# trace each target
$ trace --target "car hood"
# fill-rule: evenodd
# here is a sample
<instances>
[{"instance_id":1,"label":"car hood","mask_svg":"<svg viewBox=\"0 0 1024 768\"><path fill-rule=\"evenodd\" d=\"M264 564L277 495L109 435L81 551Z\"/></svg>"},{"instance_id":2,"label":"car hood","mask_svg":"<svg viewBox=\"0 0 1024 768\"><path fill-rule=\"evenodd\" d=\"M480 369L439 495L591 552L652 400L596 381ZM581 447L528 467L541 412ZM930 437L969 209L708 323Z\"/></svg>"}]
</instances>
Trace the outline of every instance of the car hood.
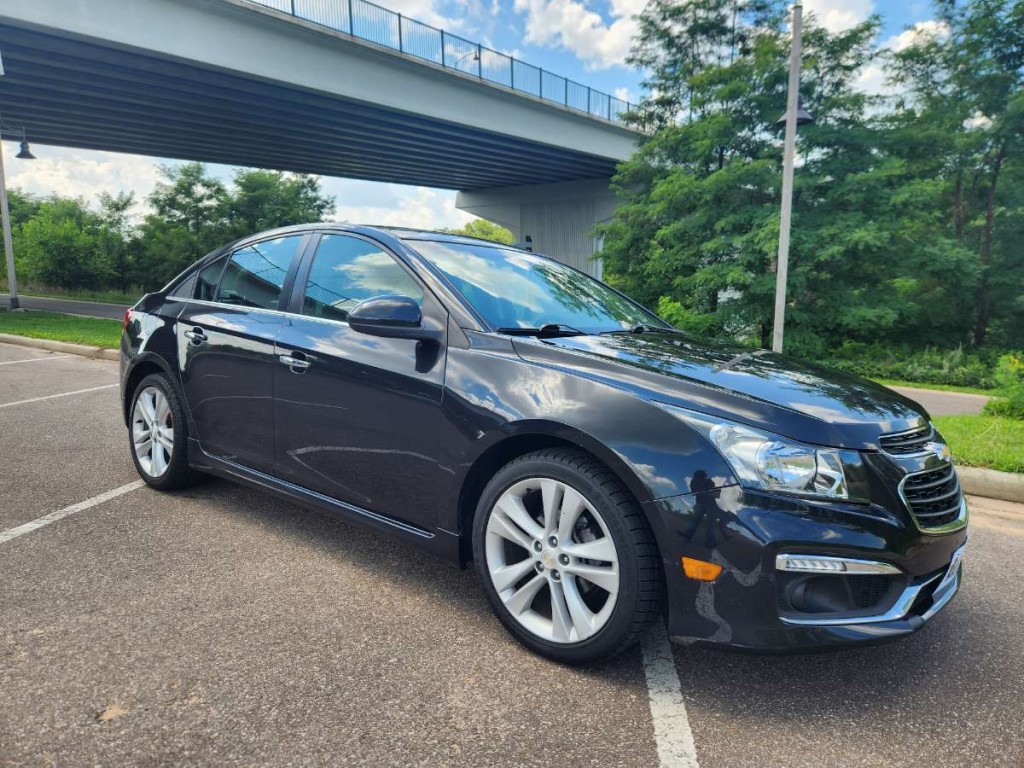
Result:
<instances>
[{"instance_id":1,"label":"car hood","mask_svg":"<svg viewBox=\"0 0 1024 768\"><path fill-rule=\"evenodd\" d=\"M640 333L636 334L585 335L543 339L519 338L513 340L518 354L527 360L556 367L630 390L647 399L668 403L741 422L809 443L845 448L877 449L879 435L916 428L927 423L929 417L921 406L897 393L865 379L775 353L707 341L684 334Z\"/></svg>"}]
</instances>

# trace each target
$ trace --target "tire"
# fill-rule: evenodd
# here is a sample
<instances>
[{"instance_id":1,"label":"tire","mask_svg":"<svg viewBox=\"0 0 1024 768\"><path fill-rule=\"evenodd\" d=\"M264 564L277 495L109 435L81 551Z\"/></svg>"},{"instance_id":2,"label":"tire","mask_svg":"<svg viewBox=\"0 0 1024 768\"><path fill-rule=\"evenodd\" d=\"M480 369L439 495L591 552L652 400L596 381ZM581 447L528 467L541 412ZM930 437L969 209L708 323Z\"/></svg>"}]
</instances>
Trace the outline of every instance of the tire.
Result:
<instances>
[{"instance_id":1,"label":"tire","mask_svg":"<svg viewBox=\"0 0 1024 768\"><path fill-rule=\"evenodd\" d=\"M660 614L664 589L660 560L652 534L640 509L614 474L588 454L577 449L556 448L537 451L512 460L494 475L483 491L473 522L473 555L490 605L506 629L523 645L542 656L570 665L594 664L610 658L633 646Z\"/></svg>"},{"instance_id":2,"label":"tire","mask_svg":"<svg viewBox=\"0 0 1024 768\"><path fill-rule=\"evenodd\" d=\"M187 422L182 404L175 388L168 377L160 372L146 376L140 381L132 395L129 411L129 446L132 459L140 476L149 486L161 490L172 490L188 486L198 481L201 475L188 466L187 447L188 437ZM155 422L159 428L157 441L147 440L145 436L153 434L152 426Z\"/></svg>"}]
</instances>

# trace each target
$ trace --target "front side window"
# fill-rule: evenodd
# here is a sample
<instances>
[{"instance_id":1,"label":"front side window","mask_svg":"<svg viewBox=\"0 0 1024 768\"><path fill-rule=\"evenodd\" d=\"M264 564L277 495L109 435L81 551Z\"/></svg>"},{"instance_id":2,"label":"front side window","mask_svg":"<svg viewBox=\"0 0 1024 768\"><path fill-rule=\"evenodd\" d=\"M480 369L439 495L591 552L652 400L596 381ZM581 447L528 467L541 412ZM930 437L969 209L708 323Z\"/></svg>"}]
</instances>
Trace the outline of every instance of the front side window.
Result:
<instances>
[{"instance_id":1,"label":"front side window","mask_svg":"<svg viewBox=\"0 0 1024 768\"><path fill-rule=\"evenodd\" d=\"M593 278L550 259L531 253L493 246L433 241L416 241L413 246L444 274L456 289L491 326L497 329L538 328L551 324L558 324L587 333L634 328L638 325L667 326L659 318Z\"/></svg>"},{"instance_id":2,"label":"front side window","mask_svg":"<svg viewBox=\"0 0 1024 768\"><path fill-rule=\"evenodd\" d=\"M323 235L320 240L305 288L302 314L334 320L345 320L352 307L366 299L384 295L404 295L422 303L423 294L418 285L393 256L371 242L345 235Z\"/></svg>"},{"instance_id":3,"label":"front side window","mask_svg":"<svg viewBox=\"0 0 1024 768\"><path fill-rule=\"evenodd\" d=\"M221 277L215 300L222 303L268 309L277 309L284 281L302 236L290 236L258 242L241 248L234 252Z\"/></svg>"}]
</instances>

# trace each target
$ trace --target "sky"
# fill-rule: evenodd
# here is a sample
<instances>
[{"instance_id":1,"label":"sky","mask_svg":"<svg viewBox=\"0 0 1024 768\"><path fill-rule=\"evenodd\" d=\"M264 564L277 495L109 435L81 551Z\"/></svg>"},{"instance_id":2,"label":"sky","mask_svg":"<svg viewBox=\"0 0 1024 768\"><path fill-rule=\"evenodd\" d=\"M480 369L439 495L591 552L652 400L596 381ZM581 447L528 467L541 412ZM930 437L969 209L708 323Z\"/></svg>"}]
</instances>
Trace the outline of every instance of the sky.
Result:
<instances>
[{"instance_id":1,"label":"sky","mask_svg":"<svg viewBox=\"0 0 1024 768\"><path fill-rule=\"evenodd\" d=\"M635 102L641 91L639 74L625 64L635 26L633 16L642 10L647 0L375 0L378 4L434 25L602 91ZM8 186L39 195L61 194L94 200L102 192L134 191L140 204L137 214L144 213L144 201L158 179L157 160L139 156L34 145L35 161L16 161L17 143L4 142ZM402 185L322 177L323 190L337 199L333 219L360 223L393 224L424 228L457 227L474 218L455 208L455 192ZM932 13L929 0L804 0L805 14L812 13L830 29L843 29L877 14L883 19L878 44L898 49L912 38L914 25L928 27ZM883 88L884 74L877 69L862 74L862 88L875 91ZM228 182L234 169L211 164L208 171Z\"/></svg>"}]
</instances>

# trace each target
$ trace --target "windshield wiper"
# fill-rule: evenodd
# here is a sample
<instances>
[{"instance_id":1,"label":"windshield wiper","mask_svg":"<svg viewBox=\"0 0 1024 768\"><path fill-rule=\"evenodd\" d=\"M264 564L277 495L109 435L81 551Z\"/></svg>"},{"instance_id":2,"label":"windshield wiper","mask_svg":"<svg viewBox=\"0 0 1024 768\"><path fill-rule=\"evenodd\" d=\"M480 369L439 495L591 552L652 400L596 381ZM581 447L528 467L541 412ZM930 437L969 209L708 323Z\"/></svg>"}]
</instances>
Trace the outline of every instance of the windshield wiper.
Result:
<instances>
[{"instance_id":1,"label":"windshield wiper","mask_svg":"<svg viewBox=\"0 0 1024 768\"><path fill-rule=\"evenodd\" d=\"M564 336L587 335L586 333L566 324L556 323L546 323L538 327L498 327L496 332L510 335L527 336L547 337L552 336Z\"/></svg>"},{"instance_id":2,"label":"windshield wiper","mask_svg":"<svg viewBox=\"0 0 1024 768\"><path fill-rule=\"evenodd\" d=\"M677 329L669 327L639 324L629 328L617 329L606 331L602 331L599 335L631 334L652 333L659 333L678 334L682 332Z\"/></svg>"}]
</instances>

